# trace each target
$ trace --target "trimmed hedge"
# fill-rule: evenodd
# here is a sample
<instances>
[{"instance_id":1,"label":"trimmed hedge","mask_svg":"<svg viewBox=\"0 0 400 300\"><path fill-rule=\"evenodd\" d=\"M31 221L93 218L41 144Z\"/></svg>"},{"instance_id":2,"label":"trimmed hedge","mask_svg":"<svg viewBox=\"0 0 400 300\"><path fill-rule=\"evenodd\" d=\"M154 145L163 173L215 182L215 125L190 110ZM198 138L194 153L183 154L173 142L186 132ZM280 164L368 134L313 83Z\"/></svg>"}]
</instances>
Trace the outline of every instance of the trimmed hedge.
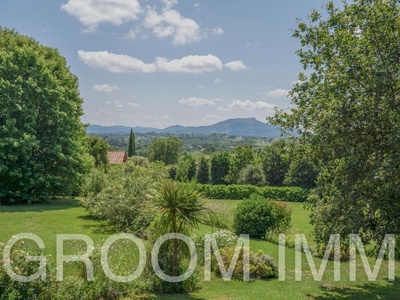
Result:
<instances>
[{"instance_id":1,"label":"trimmed hedge","mask_svg":"<svg viewBox=\"0 0 400 300\"><path fill-rule=\"evenodd\" d=\"M198 184L197 186L199 191L208 198L213 199L224 199L241 200L247 198L249 198L251 194L259 194L265 198L283 201L292 202L304 202L308 195L308 191L305 189L297 187L272 187L268 186L264 187L259 187L251 185L212 185L208 184L204 185Z\"/></svg>"}]
</instances>

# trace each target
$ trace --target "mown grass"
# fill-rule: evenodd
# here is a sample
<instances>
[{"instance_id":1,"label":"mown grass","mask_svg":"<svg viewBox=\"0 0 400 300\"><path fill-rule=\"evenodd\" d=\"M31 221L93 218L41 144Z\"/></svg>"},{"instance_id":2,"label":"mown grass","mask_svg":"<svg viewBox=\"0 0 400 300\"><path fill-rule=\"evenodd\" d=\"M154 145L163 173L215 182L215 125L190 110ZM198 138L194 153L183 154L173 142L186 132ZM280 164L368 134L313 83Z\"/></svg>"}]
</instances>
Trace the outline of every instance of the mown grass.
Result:
<instances>
[{"instance_id":1,"label":"mown grass","mask_svg":"<svg viewBox=\"0 0 400 300\"><path fill-rule=\"evenodd\" d=\"M147 295L141 298L146 299L215 299L219 300L236 299L375 299L399 299L400 291L399 280L393 283L387 282L387 262L383 263L376 282L368 282L364 269L360 260L357 261L357 282L350 282L348 277L349 269L348 262L341 262L341 282L335 282L333 278L333 263L329 262L321 282L314 281L305 257L302 254L302 263L303 277L301 282L295 281L295 250L286 248L286 281L282 282L277 279L266 281L254 281L249 283L237 281L224 282L221 278L214 278L209 282L203 282L202 289L189 295ZM62 200L55 203L30 205L0 206L0 242L5 242L13 235L23 232L33 233L42 238L46 246L46 254L56 255L56 234L86 234L93 240L96 248L100 247L107 238L116 232L106 223L90 217L80 205L77 200ZM301 203L288 203L293 209L293 226L289 234L304 233L307 237L311 237L311 227L308 222L307 212L303 210ZM125 265L125 271L135 268L137 257L137 249L128 242L114 247L112 260L116 263L130 259L130 264ZM240 201L218 200L210 200L208 205L228 224L232 224L233 218L233 209ZM261 249L278 261L278 249L277 245L261 240L251 240L251 246L254 251ZM202 224L196 234L205 234L217 229ZM66 252L82 251L81 246L67 245ZM321 263L321 259L313 258L318 269ZM372 267L375 263L375 259L369 259ZM396 265L396 272L400 273L400 268ZM72 270L77 265L71 265Z\"/></svg>"}]
</instances>

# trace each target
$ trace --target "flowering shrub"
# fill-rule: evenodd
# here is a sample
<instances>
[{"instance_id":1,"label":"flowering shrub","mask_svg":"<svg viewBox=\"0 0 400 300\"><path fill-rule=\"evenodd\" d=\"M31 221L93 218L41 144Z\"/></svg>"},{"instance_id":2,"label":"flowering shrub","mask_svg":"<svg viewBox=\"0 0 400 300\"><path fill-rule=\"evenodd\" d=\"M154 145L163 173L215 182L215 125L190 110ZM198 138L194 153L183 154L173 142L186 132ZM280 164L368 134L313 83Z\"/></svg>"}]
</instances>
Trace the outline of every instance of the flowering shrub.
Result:
<instances>
[{"instance_id":1,"label":"flowering shrub","mask_svg":"<svg viewBox=\"0 0 400 300\"><path fill-rule=\"evenodd\" d=\"M249 250L250 258L249 271L250 279L264 279L273 278L278 275L278 267L271 256L264 254L261 250L256 254ZM233 258L235 253L235 247L229 247L220 249L220 254L226 270L228 269ZM233 279L243 280L243 270L244 266L243 257L243 251L240 251L238 259L233 271L232 276ZM212 268L214 272L217 276L222 276L221 271L217 262L215 255L212 258Z\"/></svg>"}]
</instances>

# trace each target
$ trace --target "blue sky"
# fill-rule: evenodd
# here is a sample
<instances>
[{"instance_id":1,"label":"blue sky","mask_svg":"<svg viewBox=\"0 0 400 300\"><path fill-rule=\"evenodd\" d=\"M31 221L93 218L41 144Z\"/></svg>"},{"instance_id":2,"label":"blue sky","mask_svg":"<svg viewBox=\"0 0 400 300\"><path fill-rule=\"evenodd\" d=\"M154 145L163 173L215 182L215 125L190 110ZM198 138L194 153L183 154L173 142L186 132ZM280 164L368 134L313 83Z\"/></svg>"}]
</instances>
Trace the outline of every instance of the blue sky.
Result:
<instances>
[{"instance_id":1,"label":"blue sky","mask_svg":"<svg viewBox=\"0 0 400 300\"><path fill-rule=\"evenodd\" d=\"M84 115L81 119L87 123L106 125L148 126L162 128L172 125L206 125L230 118L251 117L264 121L266 116L272 115L274 106L286 108L291 104L287 94L302 68L295 53L300 46L298 40L291 37L291 29L296 28L296 18L305 19L311 8L319 9L327 1L315 0L292 1L243 0L26 0L4 1L0 4L0 26L14 28L20 33L34 37L43 44L56 48L67 60L72 72L79 77L81 95L84 99Z\"/></svg>"}]
</instances>

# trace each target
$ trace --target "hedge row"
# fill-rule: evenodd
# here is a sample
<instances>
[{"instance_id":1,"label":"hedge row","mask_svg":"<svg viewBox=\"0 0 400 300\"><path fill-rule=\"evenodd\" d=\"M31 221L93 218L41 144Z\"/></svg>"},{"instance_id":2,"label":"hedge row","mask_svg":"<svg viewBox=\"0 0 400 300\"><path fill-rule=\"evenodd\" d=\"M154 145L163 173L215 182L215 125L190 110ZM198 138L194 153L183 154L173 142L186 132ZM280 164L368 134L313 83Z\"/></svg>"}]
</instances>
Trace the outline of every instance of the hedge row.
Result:
<instances>
[{"instance_id":1,"label":"hedge row","mask_svg":"<svg viewBox=\"0 0 400 300\"><path fill-rule=\"evenodd\" d=\"M204 185L198 184L198 189L202 194L208 198L213 199L224 199L241 200L247 198L249 198L251 194L257 194L261 195L265 198L273 199L282 201L293 202L303 202L307 199L308 191L305 189L297 187L259 187L251 185L212 185L208 184Z\"/></svg>"}]
</instances>

